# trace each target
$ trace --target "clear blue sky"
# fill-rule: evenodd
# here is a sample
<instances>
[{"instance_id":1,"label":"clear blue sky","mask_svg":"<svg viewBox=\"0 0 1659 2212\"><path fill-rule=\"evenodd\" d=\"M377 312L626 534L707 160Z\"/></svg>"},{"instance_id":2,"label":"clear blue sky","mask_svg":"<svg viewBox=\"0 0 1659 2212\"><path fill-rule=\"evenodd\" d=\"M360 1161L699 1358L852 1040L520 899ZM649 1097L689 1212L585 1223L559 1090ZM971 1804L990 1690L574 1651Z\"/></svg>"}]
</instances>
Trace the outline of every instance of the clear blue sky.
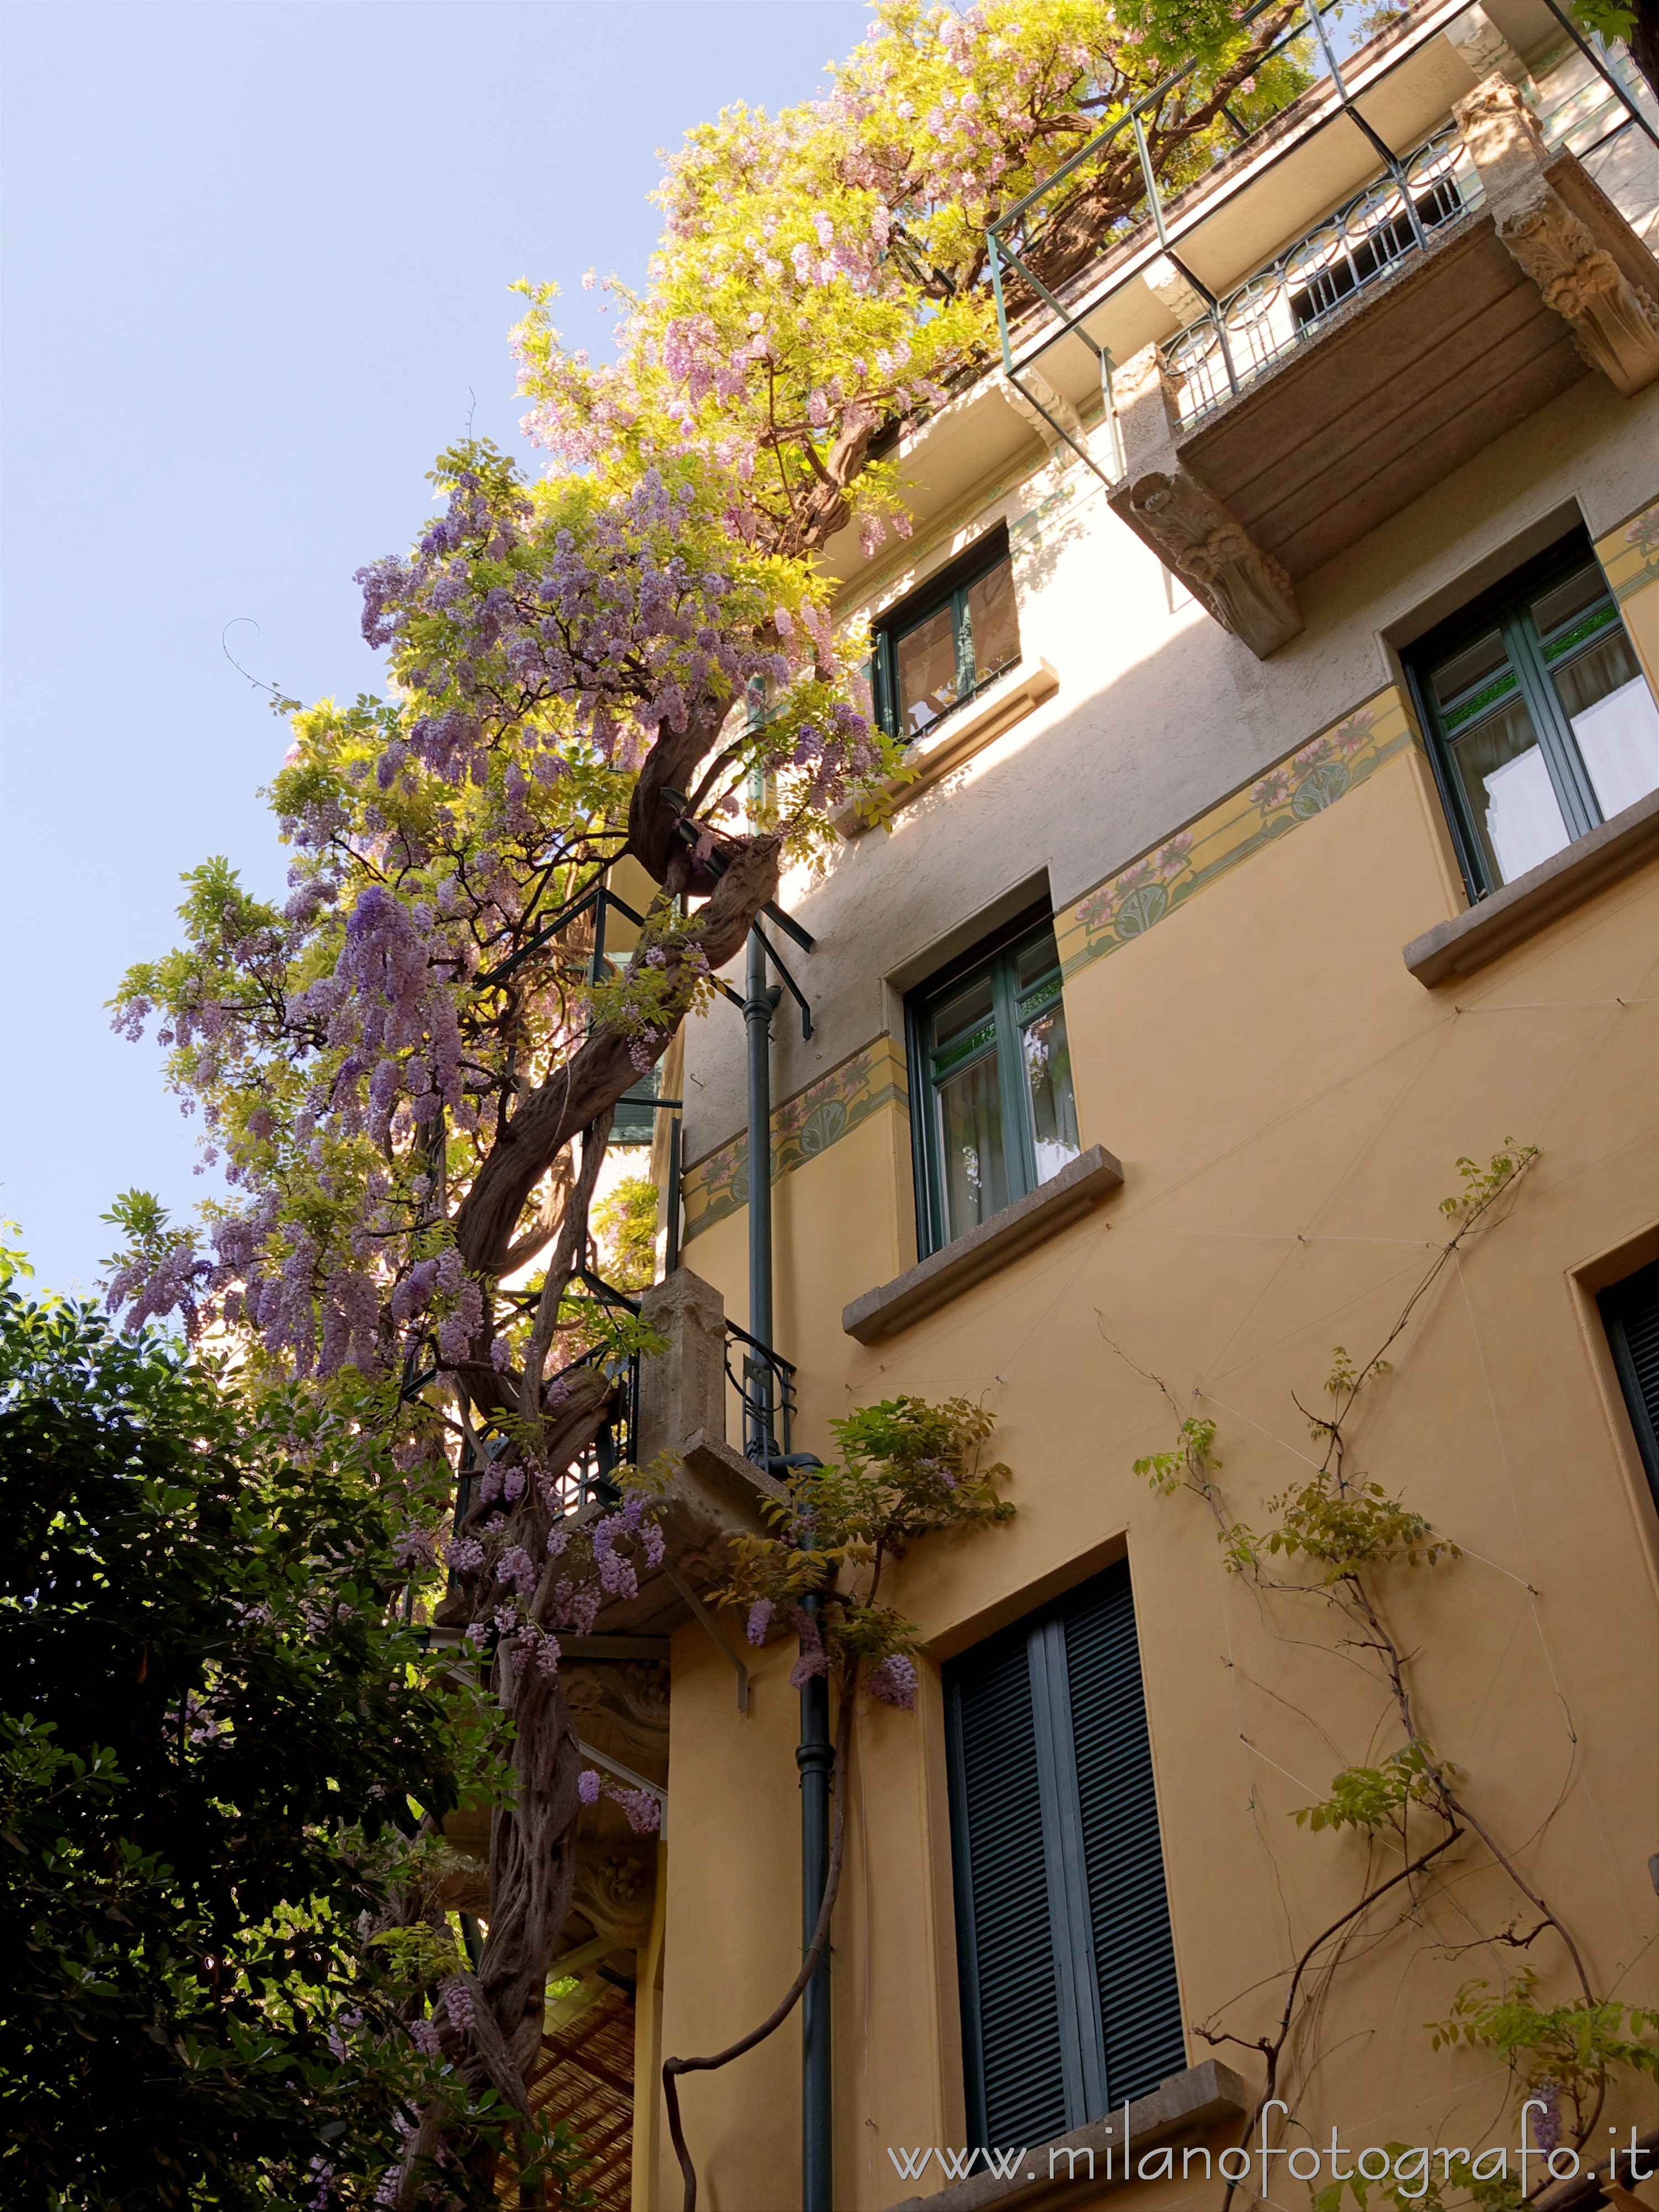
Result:
<instances>
[{"instance_id":1,"label":"clear blue sky","mask_svg":"<svg viewBox=\"0 0 1659 2212\"><path fill-rule=\"evenodd\" d=\"M149 1187L180 1214L200 1195L191 1126L162 1088L157 1050L115 1039L103 1008L127 964L171 945L182 871L223 852L258 891L280 890L285 862L258 792L280 762L288 737L224 656L304 698L374 688L377 664L360 639L354 568L408 542L428 509L431 458L468 424L524 454L506 339L521 274L561 283L565 331L599 353L605 326L579 279L590 264L639 281L656 234L655 153L734 100L777 106L812 94L825 61L857 42L867 9L832 0L236 0L181 5L53 3L3 9L3 649L0 845L0 1213L20 1219L40 1282L62 1290L93 1285L113 1238L98 1218L119 1189Z\"/></svg>"}]
</instances>

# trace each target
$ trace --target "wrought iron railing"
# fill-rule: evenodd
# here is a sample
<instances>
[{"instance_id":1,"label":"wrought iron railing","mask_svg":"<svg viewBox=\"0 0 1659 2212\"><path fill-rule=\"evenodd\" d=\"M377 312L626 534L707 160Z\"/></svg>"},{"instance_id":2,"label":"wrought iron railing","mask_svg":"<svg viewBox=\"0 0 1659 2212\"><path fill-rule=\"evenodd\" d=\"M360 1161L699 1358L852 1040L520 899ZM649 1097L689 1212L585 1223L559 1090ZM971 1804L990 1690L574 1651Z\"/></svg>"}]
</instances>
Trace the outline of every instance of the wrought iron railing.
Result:
<instances>
[{"instance_id":1,"label":"wrought iron railing","mask_svg":"<svg viewBox=\"0 0 1659 2212\"><path fill-rule=\"evenodd\" d=\"M728 1319L726 1324L726 1372L740 1401L743 1418L744 1456L759 1465L793 1450L793 1419L796 1410L795 1364L758 1341ZM740 1371L733 1369L732 1355L735 1346L741 1346Z\"/></svg>"},{"instance_id":2,"label":"wrought iron railing","mask_svg":"<svg viewBox=\"0 0 1659 2212\"><path fill-rule=\"evenodd\" d=\"M635 1464L638 1442L640 1355L637 1351L623 1354L600 1345L563 1369L555 1382L596 1365L615 1385L615 1393L607 1419L588 1446L564 1473L555 1479L556 1486L566 1499L566 1512L574 1512L592 1498L612 1506L622 1496L613 1477L617 1468ZM581 1282L599 1303L637 1316L641 1303L584 1268L572 1279Z\"/></svg>"},{"instance_id":3,"label":"wrought iron railing","mask_svg":"<svg viewBox=\"0 0 1659 2212\"><path fill-rule=\"evenodd\" d=\"M596 1367L614 1384L614 1395L604 1424L564 1468L550 1478L550 1489L565 1516L574 1513L592 1499L610 1507L620 1502L622 1492L614 1478L617 1468L635 1463L638 1441L640 1356L601 1344L591 1348L550 1378L548 1389ZM453 1530L458 1536L471 1512L477 1491L510 1439L502 1432L488 1432L478 1439L481 1458L468 1447L458 1474ZM637 1315L640 1303L584 1268L574 1276L599 1302ZM447 1587L453 1589L457 1578L452 1569Z\"/></svg>"},{"instance_id":4,"label":"wrought iron railing","mask_svg":"<svg viewBox=\"0 0 1659 2212\"><path fill-rule=\"evenodd\" d=\"M1292 350L1318 335L1330 319L1423 246L1448 222L1476 206L1483 196L1479 177L1454 125L1442 130L1401 161L1402 179L1387 176L1372 184L1181 331L1164 349L1164 362L1176 391L1181 425L1188 428Z\"/></svg>"},{"instance_id":5,"label":"wrought iron railing","mask_svg":"<svg viewBox=\"0 0 1659 2212\"><path fill-rule=\"evenodd\" d=\"M1197 64L1191 60L1114 120L988 228L988 253L1004 372L1053 431L1109 489L1124 465L1112 387L1114 359L1086 325L1142 269L1133 258L1100 290L1085 273L1070 279L1056 295L1028 264L1044 227L1054 219L1055 200L1105 158L1121 133L1132 132L1146 186L1145 204L1125 214L1132 232L1149 216L1158 249L1208 304L1206 314L1170 343L1188 385L1181 402L1183 425L1201 416L1327 324L1330 314L1480 198L1473 173L1449 127L1405 161L1392 152L1357 105L1327 21L1332 0L1309 0L1295 28L1310 30L1338 98L1329 112L1310 121L1315 135L1346 118L1382 155L1387 175L1252 279L1222 299L1212 297L1182 258L1194 220L1207 220L1218 201L1191 211L1170 228L1149 155L1143 119ZM1583 34L1559 0L1544 0L1589 75L1553 112L1538 117L1547 145L1565 144L1581 159L1627 125L1659 144L1659 118L1629 62ZM1110 434L1105 456L1091 452L1088 433L1050 412L1051 392L1021 381L1050 349L1066 341L1083 346L1098 369L1102 406ZM1409 11L1358 91L1369 92L1414 56L1443 28L1431 9L1414 22ZM1038 304L1021 310L1018 334L1012 325L1004 279L1012 271ZM1259 0L1239 15L1243 26L1262 12ZM1289 270L1285 263L1316 246L1310 260ZM1121 237L1101 237L1103 254ZM1249 185L1248 170L1239 171L1237 186Z\"/></svg>"},{"instance_id":6,"label":"wrought iron railing","mask_svg":"<svg viewBox=\"0 0 1659 2212\"><path fill-rule=\"evenodd\" d=\"M1188 428L1297 347L1319 336L1329 319L1431 240L1446 224L1481 204L1484 187L1454 125L1448 125L1401 161L1400 178L1387 175L1374 182L1181 331L1164 349L1164 362L1177 391L1181 427ZM1632 120L1627 103L1594 75L1537 118L1546 143L1588 155Z\"/></svg>"}]
</instances>

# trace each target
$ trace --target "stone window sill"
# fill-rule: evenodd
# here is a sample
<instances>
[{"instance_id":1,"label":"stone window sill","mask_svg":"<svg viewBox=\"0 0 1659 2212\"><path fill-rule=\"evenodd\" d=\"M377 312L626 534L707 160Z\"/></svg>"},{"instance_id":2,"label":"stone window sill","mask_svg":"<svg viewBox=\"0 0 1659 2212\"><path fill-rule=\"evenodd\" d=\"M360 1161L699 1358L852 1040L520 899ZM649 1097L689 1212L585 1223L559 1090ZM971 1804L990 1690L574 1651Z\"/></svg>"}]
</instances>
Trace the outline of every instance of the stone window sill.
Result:
<instances>
[{"instance_id":1,"label":"stone window sill","mask_svg":"<svg viewBox=\"0 0 1659 2212\"><path fill-rule=\"evenodd\" d=\"M1403 948L1403 958L1411 974L1427 988L1473 974L1630 873L1659 856L1659 792L1655 792L1462 914L1425 932Z\"/></svg>"},{"instance_id":2,"label":"stone window sill","mask_svg":"<svg viewBox=\"0 0 1659 2212\"><path fill-rule=\"evenodd\" d=\"M1031 668L1016 668L1006 681L995 684L964 713L952 716L934 739L921 738L912 750L908 763L914 775L889 781L884 787L893 811L912 801L1006 731L1058 690L1058 674L1046 659L1039 659ZM875 825L855 801L831 815L832 824L844 838L852 839Z\"/></svg>"},{"instance_id":3,"label":"stone window sill","mask_svg":"<svg viewBox=\"0 0 1659 2212\"><path fill-rule=\"evenodd\" d=\"M1122 1170L1115 1158L1098 1146L1087 1149L1050 1180L897 1278L860 1296L843 1309L843 1331L866 1345L897 1334L1076 1220L1123 1183Z\"/></svg>"},{"instance_id":4,"label":"stone window sill","mask_svg":"<svg viewBox=\"0 0 1659 2212\"><path fill-rule=\"evenodd\" d=\"M1076 2202L1068 2172L1080 2164L1085 2176L1094 2166L1096 2191L1124 2185L1121 2162L1116 2162L1112 2180L1106 2179L1106 2154L1121 2148L1120 2134L1126 2119L1121 2110L1111 2119L1096 2122L1026 2152L1015 2175L1005 2179L983 2172L927 2196L912 2197L892 2207L890 2212L1035 2212ZM1165 2080L1158 2089L1128 2106L1127 2129L1132 2159L1137 2165L1141 2153L1243 2118L1251 2101L1241 2079L1223 2063L1212 2059ZM1054 2160L1061 2161L1050 2179Z\"/></svg>"}]
</instances>

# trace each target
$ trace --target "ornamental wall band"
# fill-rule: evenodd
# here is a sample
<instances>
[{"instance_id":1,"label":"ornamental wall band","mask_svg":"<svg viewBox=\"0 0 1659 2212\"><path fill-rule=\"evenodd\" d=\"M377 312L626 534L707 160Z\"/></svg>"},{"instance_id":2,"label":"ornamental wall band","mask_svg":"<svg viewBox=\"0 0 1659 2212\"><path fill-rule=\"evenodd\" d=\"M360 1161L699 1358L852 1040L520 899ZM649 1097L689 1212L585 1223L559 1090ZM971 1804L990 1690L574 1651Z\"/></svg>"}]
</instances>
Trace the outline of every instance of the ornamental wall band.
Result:
<instances>
[{"instance_id":1,"label":"ornamental wall band","mask_svg":"<svg viewBox=\"0 0 1659 2212\"><path fill-rule=\"evenodd\" d=\"M1332 806L1419 741L1406 699L1390 685L1235 793L1055 915L1056 936L1066 979L1132 943L1235 867ZM884 1032L773 1112L773 1182L821 1154L890 1103L908 1113L908 1075L902 1046ZM1656 689L1659 679L1659 504L1595 542L1595 550ZM742 1132L686 1170L683 1185L687 1241L747 1206L748 1137ZM1070 504L1058 492L1044 507Z\"/></svg>"}]
</instances>

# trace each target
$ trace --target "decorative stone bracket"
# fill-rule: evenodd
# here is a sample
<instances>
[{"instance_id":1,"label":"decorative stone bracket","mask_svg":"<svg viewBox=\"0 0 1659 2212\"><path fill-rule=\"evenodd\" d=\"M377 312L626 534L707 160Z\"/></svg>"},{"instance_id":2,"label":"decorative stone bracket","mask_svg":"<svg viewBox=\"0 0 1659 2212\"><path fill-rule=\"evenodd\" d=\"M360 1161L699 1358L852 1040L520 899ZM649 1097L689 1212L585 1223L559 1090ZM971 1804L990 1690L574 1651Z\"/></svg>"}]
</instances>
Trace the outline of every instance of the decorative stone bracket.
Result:
<instances>
[{"instance_id":1,"label":"decorative stone bracket","mask_svg":"<svg viewBox=\"0 0 1659 2212\"><path fill-rule=\"evenodd\" d=\"M1006 404L1026 422L1045 443L1060 446L1060 432L1063 431L1079 445L1087 447L1087 435L1073 402L1054 390L1041 374L1027 368L1020 372L1024 389L1009 379L1003 380L1002 395Z\"/></svg>"},{"instance_id":2,"label":"decorative stone bracket","mask_svg":"<svg viewBox=\"0 0 1659 2212\"><path fill-rule=\"evenodd\" d=\"M1601 371L1623 394L1633 395L1659 377L1659 307L1646 291L1631 283L1607 252L1598 249L1592 233L1548 186L1540 184L1518 204L1507 208L1497 217L1495 231L1518 264L1538 286L1546 304L1570 323L1578 350L1589 365Z\"/></svg>"},{"instance_id":3,"label":"decorative stone bracket","mask_svg":"<svg viewBox=\"0 0 1659 2212\"><path fill-rule=\"evenodd\" d=\"M1126 476L1109 494L1109 505L1167 567L1178 574L1213 618L1262 659L1302 630L1304 620L1293 585L1281 563L1256 546L1237 520L1176 454L1175 396L1157 346L1149 346L1130 360L1114 381L1126 461Z\"/></svg>"},{"instance_id":4,"label":"decorative stone bracket","mask_svg":"<svg viewBox=\"0 0 1659 2212\"><path fill-rule=\"evenodd\" d=\"M1215 619L1262 659L1301 631L1304 622L1291 578L1278 560L1256 547L1243 527L1186 466L1170 456L1170 466L1132 478L1108 495L1114 509L1185 583Z\"/></svg>"},{"instance_id":5,"label":"decorative stone bracket","mask_svg":"<svg viewBox=\"0 0 1659 2212\"><path fill-rule=\"evenodd\" d=\"M1586 202L1596 228L1567 204L1544 171L1550 156L1520 95L1500 73L1490 76L1455 111L1467 145L1492 206L1495 233L1522 270L1536 284L1547 307L1569 323L1579 355L1628 397L1659 379L1659 303L1638 277L1659 268L1613 210Z\"/></svg>"}]
</instances>

